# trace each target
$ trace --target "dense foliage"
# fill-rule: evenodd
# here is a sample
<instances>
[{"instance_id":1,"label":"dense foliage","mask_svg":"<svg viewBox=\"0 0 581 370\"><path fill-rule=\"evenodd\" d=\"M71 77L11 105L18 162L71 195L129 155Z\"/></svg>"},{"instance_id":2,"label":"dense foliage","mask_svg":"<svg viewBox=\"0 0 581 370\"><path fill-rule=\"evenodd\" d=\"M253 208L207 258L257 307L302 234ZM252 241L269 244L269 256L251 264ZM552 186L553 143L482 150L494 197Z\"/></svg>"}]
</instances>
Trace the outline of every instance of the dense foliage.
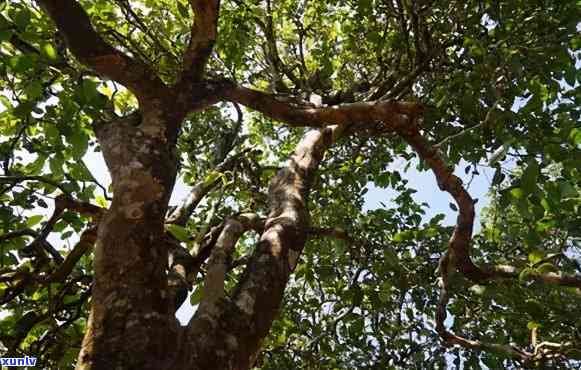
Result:
<instances>
[{"instance_id":1,"label":"dense foliage","mask_svg":"<svg viewBox=\"0 0 581 370\"><path fill-rule=\"evenodd\" d=\"M453 364L467 368L511 368L547 365L562 368L578 366L581 356L581 252L581 164L579 7L574 0L550 1L268 0L223 0L218 21L218 39L208 62L207 79L224 79L276 95L277 100L331 106L367 101L406 100L423 106L422 135L438 149L443 159L468 183L488 166L495 170L490 182L489 201L471 244L471 256L478 266L512 266L515 276L474 281L457 272L449 275L448 330L473 344L444 347L435 323L442 285L440 260L447 250L454 225L443 224L443 216L425 217L429 204L415 202L414 190L427 185L407 182L394 164L402 159L422 172L431 169L399 135L361 132L342 138L327 151L316 175L308 201L311 229L306 247L286 289L282 307L255 366L262 369L445 368ZM66 204L70 199L107 208L113 196L109 184L99 184L89 168L87 153L101 151L93 130L97 123L140 110L135 96L120 84L102 77L76 58L49 17L35 2L26 1L0 2L0 225L0 353L38 356L46 367L63 368L75 363L87 321L93 276L92 246L97 219ZM185 221L168 224L167 230L189 250L197 251L209 234L227 218L249 211L267 217L269 181L287 160L308 128L292 127L236 103L221 102L208 109L190 114L181 126L177 144L181 179L189 186L203 188L203 198ZM117 49L149 66L166 85L178 82L182 68L181 54L188 47L193 12L185 0L80 1L99 34ZM258 237L248 234L239 241L225 283L227 290L239 281ZM366 191L371 185L395 190L398 196L384 208L365 212ZM203 298L200 287L190 296L194 306ZM193 285L203 282L203 266ZM450 203L450 212L458 212L458 204ZM518 350L534 355L518 356Z\"/></svg>"}]
</instances>

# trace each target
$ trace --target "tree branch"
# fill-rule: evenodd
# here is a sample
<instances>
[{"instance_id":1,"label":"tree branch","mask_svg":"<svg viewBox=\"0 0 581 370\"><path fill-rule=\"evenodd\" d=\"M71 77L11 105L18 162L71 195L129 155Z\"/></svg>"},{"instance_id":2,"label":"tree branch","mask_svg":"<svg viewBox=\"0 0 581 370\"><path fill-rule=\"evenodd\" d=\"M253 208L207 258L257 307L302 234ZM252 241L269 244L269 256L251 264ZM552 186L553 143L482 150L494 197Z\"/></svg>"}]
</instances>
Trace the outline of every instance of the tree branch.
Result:
<instances>
[{"instance_id":1,"label":"tree branch","mask_svg":"<svg viewBox=\"0 0 581 370\"><path fill-rule=\"evenodd\" d=\"M344 229L338 228L309 228L308 233L309 235L330 237L352 243L356 241L350 236L348 234Z\"/></svg>"},{"instance_id":2,"label":"tree branch","mask_svg":"<svg viewBox=\"0 0 581 370\"><path fill-rule=\"evenodd\" d=\"M60 196L56 198L55 205L56 207L69 210L80 214L86 216L92 217L95 223L98 223L101 218L107 210L98 206L92 204L88 202L84 202L76 200L66 196Z\"/></svg>"},{"instance_id":3,"label":"tree branch","mask_svg":"<svg viewBox=\"0 0 581 370\"><path fill-rule=\"evenodd\" d=\"M553 272L548 272L544 273L533 271L528 272L526 275L526 279L536 280L547 284L580 288L581 290L581 276L568 276ZM497 265L487 269L491 276L490 278L503 278L518 279L522 270L513 266L503 265Z\"/></svg>"},{"instance_id":4,"label":"tree branch","mask_svg":"<svg viewBox=\"0 0 581 370\"><path fill-rule=\"evenodd\" d=\"M475 213L474 210L474 201L464 187L461 180L453 174L452 170L444 161L437 150L426 141L420 133L420 129L415 122L408 126L406 130L397 130L398 132L418 154L421 159L430 167L435 176L440 189L447 192L453 197L459 208L459 213L452 237L449 242L449 259L453 265L459 269L465 276L476 282L482 281L490 278L491 274L482 270L473 263L469 254L469 248L472 236L473 225Z\"/></svg>"},{"instance_id":5,"label":"tree branch","mask_svg":"<svg viewBox=\"0 0 581 370\"><path fill-rule=\"evenodd\" d=\"M290 158L289 165L278 173L271 182L269 192L270 213L264 227L264 231L240 281L232 293L231 304L213 304L211 309L199 310L189 325L188 337L193 349L186 355L185 366L192 364L202 368L217 368L228 367L234 362L238 368L250 368L260 348L260 344L267 333L277 313L287 281L298 262L299 257L305 243L308 224L308 211L306 207L306 199L316 170L326 149L340 136L345 127L336 125L308 132L297 146L294 155ZM237 346L226 356L219 356L211 349L232 345ZM204 342L214 344L201 348L196 345L200 342ZM227 298L221 296L214 301L218 303Z\"/></svg>"},{"instance_id":6,"label":"tree branch","mask_svg":"<svg viewBox=\"0 0 581 370\"><path fill-rule=\"evenodd\" d=\"M203 292L203 298L198 309L202 315L207 310L212 310L219 300L224 298L225 293L224 288L226 273L228 270L229 260L238 240L244 232L244 227L240 222L234 219L228 219L225 223L221 233L211 254L204 283Z\"/></svg>"},{"instance_id":7,"label":"tree branch","mask_svg":"<svg viewBox=\"0 0 581 370\"><path fill-rule=\"evenodd\" d=\"M219 99L235 102L262 113L271 118L296 127L323 127L331 125L354 125L361 128L377 122L382 122L389 126L404 126L410 121L410 117L418 116L422 110L421 105L412 102L388 101L381 101L359 102L327 107L318 107L310 103L286 97L270 94L236 85L228 81L212 82L207 83L207 89L215 93Z\"/></svg>"},{"instance_id":8,"label":"tree branch","mask_svg":"<svg viewBox=\"0 0 581 370\"><path fill-rule=\"evenodd\" d=\"M449 258L449 253L446 253L440 261L439 267L442 280L441 284L440 295L436 313L436 330L446 345L458 345L462 347L478 351L484 351L493 352L507 358L512 358L521 361L526 365L541 360L557 356L567 356L567 352L577 350L572 342L561 343L550 343L546 342L538 343L532 343L533 352L529 352L511 345L504 345L500 344L483 342L478 340L471 340L452 333L445 328L445 321L447 316L447 312L446 308L450 297L449 284L450 263Z\"/></svg>"},{"instance_id":9,"label":"tree branch","mask_svg":"<svg viewBox=\"0 0 581 370\"><path fill-rule=\"evenodd\" d=\"M27 181L36 181L44 183L52 186L59 189L65 194L70 195L70 192L60 183L45 176L40 176L18 175L11 176L0 176L0 183L17 183Z\"/></svg>"},{"instance_id":10,"label":"tree branch","mask_svg":"<svg viewBox=\"0 0 581 370\"><path fill-rule=\"evenodd\" d=\"M86 254L93 246L96 241L97 235L97 227L92 227L87 229L81 234L80 239L71 251L66 257L62 264L58 268L58 269L48 276L44 283L54 283L63 282L70 274L82 256Z\"/></svg>"},{"instance_id":11,"label":"tree branch","mask_svg":"<svg viewBox=\"0 0 581 370\"><path fill-rule=\"evenodd\" d=\"M439 267L442 283L436 315L436 331L448 346L456 344L469 349L491 351L498 353L505 357L518 359L526 363L538 359L535 354L524 351L509 345L492 344L468 339L456 335L448 331L445 326L445 322L447 315L446 307L450 297L448 278L449 274L457 269L465 276L475 282L481 282L492 279L503 278L519 278L518 270L510 266L498 266L490 268L481 268L475 265L470 256L470 247L474 217L474 202L464 187L461 180L453 174L452 169L448 167L440 155L436 147L429 144L420 133L420 129L415 122L404 130L396 127L396 130L418 154L421 159L430 167L435 176L440 189L449 193L455 200L459 209L459 213L454 231L449 243L448 249L440 261ZM565 277L552 273L531 273L535 278L548 283L570 286L579 287L581 283L581 279L577 277Z\"/></svg>"},{"instance_id":12,"label":"tree branch","mask_svg":"<svg viewBox=\"0 0 581 370\"><path fill-rule=\"evenodd\" d=\"M278 91L287 93L288 89L284 83L282 73L288 77L296 86L302 86L302 82L297 79L292 72L283 62L278 51L276 36L273 21L273 12L270 0L266 0L266 23L261 21L258 17L254 17L256 23L262 30L266 38L265 51L265 56L271 67L273 76L273 87Z\"/></svg>"},{"instance_id":13,"label":"tree branch","mask_svg":"<svg viewBox=\"0 0 581 370\"><path fill-rule=\"evenodd\" d=\"M470 257L470 247L474 217L474 201L464 187L461 180L453 174L452 170L443 160L436 147L429 144L421 135L419 127L415 123L406 130L395 129L408 142L433 171L440 189L449 193L455 200L459 209L459 213L453 235L449 243L449 260L454 267L459 269L465 276L477 283L491 279L506 278L518 278L520 270L511 266L496 266L480 268L474 264ZM581 287L581 277L571 276L564 276L554 273L541 273L531 272L530 276L546 283L577 287Z\"/></svg>"},{"instance_id":14,"label":"tree branch","mask_svg":"<svg viewBox=\"0 0 581 370\"><path fill-rule=\"evenodd\" d=\"M204 197L220 182L220 178L216 178L209 181L205 179L195 184L180 208L173 212L173 213L165 223L183 226L185 225L197 206ZM229 158L218 165L215 169L216 172L222 172L230 170L240 159L244 155L253 149L247 149Z\"/></svg>"},{"instance_id":15,"label":"tree branch","mask_svg":"<svg viewBox=\"0 0 581 370\"><path fill-rule=\"evenodd\" d=\"M188 83L196 82L200 81L203 76L207 62L210 56L217 38L217 25L219 14L220 0L190 0L190 4L195 16L191 31L190 42L183 56L183 70L181 80Z\"/></svg>"},{"instance_id":16,"label":"tree branch","mask_svg":"<svg viewBox=\"0 0 581 370\"><path fill-rule=\"evenodd\" d=\"M493 124L493 119L494 112L499 108L500 99L497 99L493 105L488 110L484 120L477 123L471 126L464 128L458 132L447 137L443 139L438 143L434 145L435 148L439 148L443 145L449 141L453 140L469 132L482 126L487 127L491 127Z\"/></svg>"},{"instance_id":17,"label":"tree branch","mask_svg":"<svg viewBox=\"0 0 581 370\"><path fill-rule=\"evenodd\" d=\"M101 75L121 83L139 97L151 96L152 90L164 89L164 84L149 67L129 57L111 46L95 31L87 14L78 2L74 0L36 0L55 23L57 27L64 37L68 46L75 57Z\"/></svg>"},{"instance_id":18,"label":"tree branch","mask_svg":"<svg viewBox=\"0 0 581 370\"><path fill-rule=\"evenodd\" d=\"M24 228L26 229L22 229L13 231L0 235L0 242L3 242L8 240L25 236L36 237L38 236L38 233L33 230L29 228Z\"/></svg>"},{"instance_id":19,"label":"tree branch","mask_svg":"<svg viewBox=\"0 0 581 370\"><path fill-rule=\"evenodd\" d=\"M58 264L62 264L64 260L60 253L46 241L46 239L61 216L66 209L88 216L92 217L94 222L98 223L105 211L105 209L99 207L86 202L80 202L73 199L67 195L60 195L55 198L55 208L52 215L39 233L35 235L35 239L28 245L19 252L26 256L30 256L32 251L35 251L39 254L38 257L42 258L41 253L41 248L48 252Z\"/></svg>"}]
</instances>

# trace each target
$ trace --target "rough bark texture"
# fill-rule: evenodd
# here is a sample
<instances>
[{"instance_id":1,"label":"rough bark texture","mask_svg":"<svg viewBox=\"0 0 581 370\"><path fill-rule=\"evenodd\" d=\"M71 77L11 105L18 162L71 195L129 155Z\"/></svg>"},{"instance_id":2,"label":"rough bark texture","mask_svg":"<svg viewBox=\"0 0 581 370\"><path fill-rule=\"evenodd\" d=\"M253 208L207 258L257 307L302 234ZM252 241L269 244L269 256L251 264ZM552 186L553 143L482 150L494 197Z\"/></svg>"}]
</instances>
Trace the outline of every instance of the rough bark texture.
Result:
<instances>
[{"instance_id":1,"label":"rough bark texture","mask_svg":"<svg viewBox=\"0 0 581 370\"><path fill-rule=\"evenodd\" d=\"M111 173L114 196L112 204L99 226L94 262L95 274L92 310L78 365L78 369L162 369L167 367L178 343L178 329L167 289L167 246L165 242L163 222L177 170L176 158L173 149L175 145L175 133L166 131L169 119L176 119L165 114L160 110L150 108L138 123L133 120L118 120L99 127L96 132L107 164ZM161 103L153 101L150 107Z\"/></svg>"},{"instance_id":2,"label":"rough bark texture","mask_svg":"<svg viewBox=\"0 0 581 370\"><path fill-rule=\"evenodd\" d=\"M185 354L185 361L180 368L187 369L246 369L251 367L260 349L262 341L267 334L277 314L288 279L295 267L306 240L309 219L306 205L308 193L315 172L327 147L333 142L341 128L334 126L324 129L308 132L298 146L287 167L281 170L271 182L269 191L270 213L266 221L265 229L241 280L228 299L224 295L205 297L212 304L201 304L189 326L186 341L183 348L190 352ZM209 274L206 283L206 287L213 286L218 290L222 286L218 283L209 281L223 279L223 274ZM232 233L239 235L241 227L229 226L237 229Z\"/></svg>"}]
</instances>

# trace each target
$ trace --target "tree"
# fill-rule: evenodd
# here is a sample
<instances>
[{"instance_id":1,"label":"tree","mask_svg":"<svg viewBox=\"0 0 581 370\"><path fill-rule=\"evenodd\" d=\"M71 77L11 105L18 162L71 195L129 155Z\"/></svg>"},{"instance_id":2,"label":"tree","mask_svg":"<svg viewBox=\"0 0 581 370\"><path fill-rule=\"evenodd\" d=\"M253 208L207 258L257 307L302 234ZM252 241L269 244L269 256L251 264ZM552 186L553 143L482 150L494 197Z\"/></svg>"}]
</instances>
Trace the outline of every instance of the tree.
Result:
<instances>
[{"instance_id":1,"label":"tree","mask_svg":"<svg viewBox=\"0 0 581 370\"><path fill-rule=\"evenodd\" d=\"M574 1L410 1L406 0L326 1L279 0L113 1L42 0L2 2L0 13L2 98L0 158L2 162L0 224L0 296L5 314L0 324L5 356L36 355L45 366L59 368L75 363L78 369L125 369L442 368L451 363L468 367L573 366L581 357L581 324L575 314L581 302L580 209L581 127L579 123L579 12ZM400 158L434 174L442 197L451 196L450 208L459 215L453 228L443 225L441 215L425 220L426 205L415 202L412 187L392 164ZM490 203L479 231L474 235L475 202L461 177L477 176L483 165L494 167ZM392 205L364 212L365 193L370 183L399 192ZM86 152L101 151L113 180L109 189L98 182L82 160ZM167 208L177 177L192 187L189 197L179 207ZM187 327L179 326L174 314L194 288L190 299L198 307ZM54 246L50 234L76 241L73 247ZM453 170L463 163L466 176Z\"/></svg>"}]
</instances>

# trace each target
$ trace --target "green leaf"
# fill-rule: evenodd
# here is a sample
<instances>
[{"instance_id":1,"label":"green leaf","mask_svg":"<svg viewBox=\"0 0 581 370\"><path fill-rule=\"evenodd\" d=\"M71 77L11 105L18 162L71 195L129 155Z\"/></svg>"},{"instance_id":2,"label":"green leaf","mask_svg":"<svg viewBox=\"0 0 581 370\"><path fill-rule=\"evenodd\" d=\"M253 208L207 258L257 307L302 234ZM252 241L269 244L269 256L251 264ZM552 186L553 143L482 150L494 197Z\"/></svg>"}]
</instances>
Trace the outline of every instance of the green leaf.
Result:
<instances>
[{"instance_id":1,"label":"green leaf","mask_svg":"<svg viewBox=\"0 0 581 370\"><path fill-rule=\"evenodd\" d=\"M519 274L519 280L521 283L525 282L528 278L533 272L533 270L529 268L524 268Z\"/></svg>"},{"instance_id":2,"label":"green leaf","mask_svg":"<svg viewBox=\"0 0 581 370\"><path fill-rule=\"evenodd\" d=\"M41 83L39 81L35 80L30 83L24 90L25 93L30 100L35 100L41 97L43 93L43 87Z\"/></svg>"},{"instance_id":3,"label":"green leaf","mask_svg":"<svg viewBox=\"0 0 581 370\"><path fill-rule=\"evenodd\" d=\"M24 31L30 22L31 16L31 14L29 10L25 7L20 7L17 13L15 14L13 18L16 25L20 31Z\"/></svg>"},{"instance_id":4,"label":"green leaf","mask_svg":"<svg viewBox=\"0 0 581 370\"><path fill-rule=\"evenodd\" d=\"M51 61L55 61L59 59L59 57L56 50L52 44L48 43L45 43L41 45L40 50L41 54L47 59Z\"/></svg>"},{"instance_id":5,"label":"green leaf","mask_svg":"<svg viewBox=\"0 0 581 370\"><path fill-rule=\"evenodd\" d=\"M564 74L565 80L571 87L574 87L576 82L576 78L577 70L575 67L576 66L570 66L572 67L566 69Z\"/></svg>"},{"instance_id":6,"label":"green leaf","mask_svg":"<svg viewBox=\"0 0 581 370\"><path fill-rule=\"evenodd\" d=\"M88 148L89 142L89 138L87 134L80 128L72 129L72 134L67 137L67 139L72 145L72 154L74 159L80 160L85 154Z\"/></svg>"},{"instance_id":7,"label":"green leaf","mask_svg":"<svg viewBox=\"0 0 581 370\"><path fill-rule=\"evenodd\" d=\"M409 230L404 230L404 231L397 233L394 236L393 234L392 240L395 242L400 242L410 240L413 236L413 231Z\"/></svg>"},{"instance_id":8,"label":"green leaf","mask_svg":"<svg viewBox=\"0 0 581 370\"><path fill-rule=\"evenodd\" d=\"M0 102L1 106L0 107L0 111L2 111L5 109L8 110L12 109L13 106L12 105L11 101L5 96L4 95L0 95ZM2 109L2 108L3 105L4 109Z\"/></svg>"},{"instance_id":9,"label":"green leaf","mask_svg":"<svg viewBox=\"0 0 581 370\"><path fill-rule=\"evenodd\" d=\"M93 177L90 172L85 165L82 160L77 160L79 161L71 162L67 163L67 167L69 170L70 174L80 181L89 181L87 182L93 181Z\"/></svg>"},{"instance_id":10,"label":"green leaf","mask_svg":"<svg viewBox=\"0 0 581 370\"><path fill-rule=\"evenodd\" d=\"M55 144L60 143L60 132L57 127L53 124L47 122L44 126L44 133L46 137L47 141L49 141L51 144Z\"/></svg>"},{"instance_id":11,"label":"green leaf","mask_svg":"<svg viewBox=\"0 0 581 370\"><path fill-rule=\"evenodd\" d=\"M522 189L518 187L511 189L510 192L511 196L515 198L516 199L523 199L524 197L524 193Z\"/></svg>"},{"instance_id":12,"label":"green leaf","mask_svg":"<svg viewBox=\"0 0 581 370\"><path fill-rule=\"evenodd\" d=\"M528 254L528 259L531 264L535 264L539 262L545 258L545 255L541 250L535 249Z\"/></svg>"},{"instance_id":13,"label":"green leaf","mask_svg":"<svg viewBox=\"0 0 581 370\"><path fill-rule=\"evenodd\" d=\"M84 79L82 83L82 90L83 96L86 100L87 103L89 103L95 99L99 94L97 87L98 87L99 83L91 79Z\"/></svg>"},{"instance_id":14,"label":"green leaf","mask_svg":"<svg viewBox=\"0 0 581 370\"><path fill-rule=\"evenodd\" d=\"M181 226L173 224L171 224L166 226L167 230L177 239L182 242L186 242L190 240L190 234L187 229Z\"/></svg>"},{"instance_id":15,"label":"green leaf","mask_svg":"<svg viewBox=\"0 0 581 370\"><path fill-rule=\"evenodd\" d=\"M528 299L525 301L526 305L526 311L531 315L533 319L542 320L544 317L544 307L538 300L534 299Z\"/></svg>"},{"instance_id":16,"label":"green leaf","mask_svg":"<svg viewBox=\"0 0 581 370\"><path fill-rule=\"evenodd\" d=\"M535 159L531 159L521 178L521 184L520 182L521 187L525 194L531 194L536 190L539 171L539 165Z\"/></svg>"},{"instance_id":17,"label":"green leaf","mask_svg":"<svg viewBox=\"0 0 581 370\"><path fill-rule=\"evenodd\" d=\"M46 155L39 155L37 159L26 166L26 172L31 175L39 175L44 166L47 158Z\"/></svg>"},{"instance_id":18,"label":"green leaf","mask_svg":"<svg viewBox=\"0 0 581 370\"><path fill-rule=\"evenodd\" d=\"M575 360L581 360L581 349L573 348L570 349L565 352L565 353L568 358Z\"/></svg>"},{"instance_id":19,"label":"green leaf","mask_svg":"<svg viewBox=\"0 0 581 370\"><path fill-rule=\"evenodd\" d=\"M23 73L30 72L35 66L35 58L30 54L20 54L10 58L8 64L16 73Z\"/></svg>"},{"instance_id":20,"label":"green leaf","mask_svg":"<svg viewBox=\"0 0 581 370\"><path fill-rule=\"evenodd\" d=\"M64 157L60 153L50 158L49 163L49 167L52 173L56 176L61 176L63 173Z\"/></svg>"},{"instance_id":21,"label":"green leaf","mask_svg":"<svg viewBox=\"0 0 581 370\"><path fill-rule=\"evenodd\" d=\"M0 29L0 43L5 41L9 41L13 34L13 31L8 29Z\"/></svg>"},{"instance_id":22,"label":"green leaf","mask_svg":"<svg viewBox=\"0 0 581 370\"><path fill-rule=\"evenodd\" d=\"M394 269L399 269L400 265L399 267L400 262L398 257L396 253L392 250L388 248L384 248L384 256L385 260L390 267Z\"/></svg>"},{"instance_id":23,"label":"green leaf","mask_svg":"<svg viewBox=\"0 0 581 370\"><path fill-rule=\"evenodd\" d=\"M545 262L538 266L536 269L537 272L542 273L557 272L559 271L557 267L553 264L549 262Z\"/></svg>"},{"instance_id":24,"label":"green leaf","mask_svg":"<svg viewBox=\"0 0 581 370\"><path fill-rule=\"evenodd\" d=\"M352 288L352 295L353 293L352 303L354 306L358 306L361 305L362 302L364 297L364 293L362 289L357 285Z\"/></svg>"},{"instance_id":25,"label":"green leaf","mask_svg":"<svg viewBox=\"0 0 581 370\"><path fill-rule=\"evenodd\" d=\"M205 177L204 182L207 184L211 184L218 179L224 176L221 172L213 170Z\"/></svg>"},{"instance_id":26,"label":"green leaf","mask_svg":"<svg viewBox=\"0 0 581 370\"><path fill-rule=\"evenodd\" d=\"M527 324L527 328L530 330L541 327L541 324L537 322L533 321L529 321Z\"/></svg>"},{"instance_id":27,"label":"green leaf","mask_svg":"<svg viewBox=\"0 0 581 370\"><path fill-rule=\"evenodd\" d=\"M99 207L104 208L108 208L109 206L108 202L105 198L105 197L99 195L95 197L95 202Z\"/></svg>"},{"instance_id":28,"label":"green leaf","mask_svg":"<svg viewBox=\"0 0 581 370\"><path fill-rule=\"evenodd\" d=\"M565 199L568 198L574 198L578 196L579 194L578 192L575 188L571 183L567 181L564 181L559 183L559 189L561 193L561 197Z\"/></svg>"},{"instance_id":29,"label":"green leaf","mask_svg":"<svg viewBox=\"0 0 581 370\"><path fill-rule=\"evenodd\" d=\"M381 290L380 290L378 294L378 297L381 302L385 304L391 300L391 294L389 291Z\"/></svg>"},{"instance_id":30,"label":"green leaf","mask_svg":"<svg viewBox=\"0 0 581 370\"><path fill-rule=\"evenodd\" d=\"M569 136L569 137L574 145L581 145L581 129L575 128L573 128L570 133Z\"/></svg>"},{"instance_id":31,"label":"green leaf","mask_svg":"<svg viewBox=\"0 0 581 370\"><path fill-rule=\"evenodd\" d=\"M194 306L198 305L201 301L203 297L203 290L201 286L198 286L193 292L190 297L190 303L193 307Z\"/></svg>"},{"instance_id":32,"label":"green leaf","mask_svg":"<svg viewBox=\"0 0 581 370\"><path fill-rule=\"evenodd\" d=\"M40 222L43 218L43 216L41 215L36 215L29 217L26 222L27 226L30 228L34 226Z\"/></svg>"},{"instance_id":33,"label":"green leaf","mask_svg":"<svg viewBox=\"0 0 581 370\"><path fill-rule=\"evenodd\" d=\"M182 1L177 1L176 3L177 9L179 13L182 18L187 19L190 17L189 12L189 7L181 2Z\"/></svg>"}]
</instances>

